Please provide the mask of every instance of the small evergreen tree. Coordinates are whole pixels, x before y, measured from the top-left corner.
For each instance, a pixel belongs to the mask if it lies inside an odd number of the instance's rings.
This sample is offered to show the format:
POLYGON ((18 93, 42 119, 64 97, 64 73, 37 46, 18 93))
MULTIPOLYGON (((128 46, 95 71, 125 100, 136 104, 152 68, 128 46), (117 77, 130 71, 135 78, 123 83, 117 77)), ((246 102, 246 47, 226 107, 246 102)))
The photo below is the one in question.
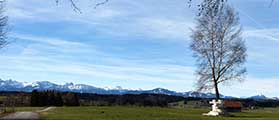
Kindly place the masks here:
POLYGON ((31 94, 31 106, 39 106, 39 94, 37 90, 33 90, 31 94))
POLYGON ((76 94, 70 92, 68 93, 64 96, 64 104, 68 106, 79 106, 79 100, 76 94))
POLYGON ((63 102, 62 97, 60 92, 56 92, 55 97, 55 106, 63 106, 63 102))

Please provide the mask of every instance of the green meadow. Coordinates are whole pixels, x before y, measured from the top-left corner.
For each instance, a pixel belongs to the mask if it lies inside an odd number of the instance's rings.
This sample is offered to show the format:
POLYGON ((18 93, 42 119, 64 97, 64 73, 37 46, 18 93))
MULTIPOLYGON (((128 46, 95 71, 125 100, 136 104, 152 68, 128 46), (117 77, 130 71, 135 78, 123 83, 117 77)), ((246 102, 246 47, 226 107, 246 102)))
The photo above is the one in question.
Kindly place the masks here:
POLYGON ((53 110, 46 112, 40 114, 44 120, 59 120, 63 119, 68 120, 279 120, 279 108, 270 108, 255 110, 243 110, 243 112, 237 113, 233 113, 234 117, 210 117, 202 116, 202 113, 205 113, 209 111, 209 109, 181 109, 169 108, 147 107, 122 107, 117 107, 59 107, 53 110))

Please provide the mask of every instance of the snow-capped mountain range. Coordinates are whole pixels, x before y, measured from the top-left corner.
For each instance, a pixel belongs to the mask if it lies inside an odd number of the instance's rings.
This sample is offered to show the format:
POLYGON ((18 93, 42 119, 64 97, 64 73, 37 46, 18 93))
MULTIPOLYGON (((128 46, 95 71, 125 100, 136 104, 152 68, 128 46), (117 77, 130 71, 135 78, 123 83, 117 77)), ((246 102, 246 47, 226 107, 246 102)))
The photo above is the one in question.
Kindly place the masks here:
MULTIPOLYGON (((211 98, 215 98, 215 94, 211 93, 202 93, 193 91, 185 92, 177 92, 161 88, 158 88, 150 90, 133 90, 123 89, 119 86, 114 89, 103 88, 99 88, 92 86, 83 84, 79 84, 67 83, 63 85, 60 85, 46 81, 32 82, 33 83, 25 82, 20 82, 12 80, 1 80, 0 78, 0 91, 19 91, 30 92, 33 90, 54 90, 66 92, 71 92, 86 93, 107 94, 140 94, 144 93, 155 94, 160 94, 171 95, 187 97, 211 98)), ((273 98, 268 98, 263 95, 256 95, 258 96, 253 96, 248 98, 259 100, 266 99, 272 99, 279 100, 279 99, 275 97, 273 98)), ((235 97, 227 96, 221 95, 222 98, 237 98, 235 97)))

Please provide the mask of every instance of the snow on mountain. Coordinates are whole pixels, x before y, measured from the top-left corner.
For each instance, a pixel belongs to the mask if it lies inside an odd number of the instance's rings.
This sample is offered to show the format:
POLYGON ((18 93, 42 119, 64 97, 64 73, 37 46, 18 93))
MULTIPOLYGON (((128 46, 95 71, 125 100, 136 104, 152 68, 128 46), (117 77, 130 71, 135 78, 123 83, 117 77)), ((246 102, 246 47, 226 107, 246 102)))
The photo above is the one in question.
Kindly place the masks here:
MULTIPOLYGON (((191 91, 183 93, 183 96, 194 97, 195 97, 198 98, 196 97, 201 98, 215 98, 215 94, 211 93, 203 93, 195 91, 191 91)), ((221 95, 222 98, 225 96, 221 95)))
POLYGON ((17 90, 23 87, 23 83, 11 80, 5 80, 7 81, 3 80, 0 79, 0 90, 8 91, 16 89, 14 90, 17 90))
POLYGON ((249 97, 249 99, 260 100, 262 100, 271 99, 266 97, 267 96, 261 95, 257 95, 249 97))
MULTIPOLYGON (((67 83, 63 85, 60 85, 46 81, 32 82, 21 82, 10 80, 1 80, 0 78, 0 91, 21 91, 30 92, 33 90, 54 90, 66 92, 68 91, 72 92, 85 93, 108 94, 120 94, 118 95, 125 94, 144 94, 142 93, 151 94, 161 94, 179 96, 187 97, 204 98, 215 98, 215 94, 211 93, 203 93, 194 91, 184 92, 177 92, 161 88, 158 88, 150 90, 140 90, 142 89, 137 90, 133 90, 123 89, 122 87, 118 86, 115 88, 99 88, 92 86, 84 84, 81 84, 67 83)), ((271 98, 267 98, 266 96, 262 95, 256 95, 248 98, 258 100, 272 99, 275 100, 279 100, 279 98, 275 97, 271 98)), ((235 98, 237 97, 227 96, 221 95, 221 98, 235 98)))
MULTIPOLYGON (((160 88, 155 88, 157 89, 149 90, 145 91, 145 93, 155 94, 159 94, 172 95, 177 95, 178 93, 174 91, 171 91, 166 89, 160 88)), ((181 96, 181 95, 180 94, 180 96, 181 96)))
POLYGON ((279 100, 279 98, 277 97, 273 97, 270 99, 275 100, 279 100))
POLYGON ((39 85, 36 83, 25 82, 21 83, 23 84, 23 87, 31 86, 34 87, 39 85))

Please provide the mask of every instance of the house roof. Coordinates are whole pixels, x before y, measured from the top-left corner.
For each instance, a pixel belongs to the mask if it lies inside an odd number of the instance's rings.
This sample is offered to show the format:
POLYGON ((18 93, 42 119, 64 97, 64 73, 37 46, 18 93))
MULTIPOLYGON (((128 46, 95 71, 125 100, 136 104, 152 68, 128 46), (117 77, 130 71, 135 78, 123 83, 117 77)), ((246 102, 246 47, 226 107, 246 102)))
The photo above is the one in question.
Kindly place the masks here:
POLYGON ((224 101, 224 107, 237 108, 242 108, 243 107, 241 102, 237 101, 224 101))

